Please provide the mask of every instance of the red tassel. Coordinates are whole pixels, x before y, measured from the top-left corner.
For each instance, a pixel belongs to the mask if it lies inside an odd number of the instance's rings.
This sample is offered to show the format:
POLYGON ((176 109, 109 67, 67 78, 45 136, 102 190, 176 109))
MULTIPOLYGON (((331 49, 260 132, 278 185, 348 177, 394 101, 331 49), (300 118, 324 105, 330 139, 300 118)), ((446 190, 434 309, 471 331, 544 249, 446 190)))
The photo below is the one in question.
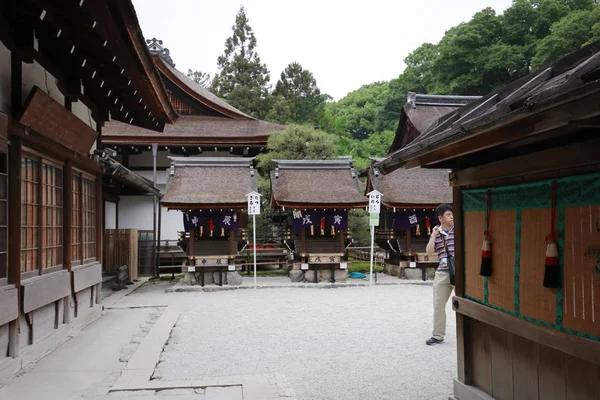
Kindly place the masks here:
POLYGON ((547 245, 545 262, 545 266, 544 279, 543 286, 549 288, 559 288, 561 280, 560 279, 560 269, 558 253, 558 247, 556 243, 552 239, 547 245))
POLYGON ((430 220, 429 216, 426 216, 425 219, 425 224, 427 232, 428 237, 429 236, 431 235, 431 231, 430 220))
POLYGON ((488 277, 492 275, 492 256, 490 236, 488 232, 485 232, 485 236, 483 241, 482 250, 482 257, 480 271, 480 275, 488 277))
POLYGON ((561 284, 561 277, 558 253, 558 247, 556 241, 560 238, 560 234, 555 231, 554 227, 556 208, 556 181, 553 181, 552 185, 551 200, 551 232, 545 239, 547 243, 544 276, 543 286, 549 288, 560 288, 561 284))
POLYGON ((488 190, 487 194, 486 203, 486 230, 484 233, 484 238, 482 246, 482 257, 480 269, 480 275, 488 277, 492 275, 492 260, 491 237, 489 232, 490 228, 491 206, 491 191, 488 190))

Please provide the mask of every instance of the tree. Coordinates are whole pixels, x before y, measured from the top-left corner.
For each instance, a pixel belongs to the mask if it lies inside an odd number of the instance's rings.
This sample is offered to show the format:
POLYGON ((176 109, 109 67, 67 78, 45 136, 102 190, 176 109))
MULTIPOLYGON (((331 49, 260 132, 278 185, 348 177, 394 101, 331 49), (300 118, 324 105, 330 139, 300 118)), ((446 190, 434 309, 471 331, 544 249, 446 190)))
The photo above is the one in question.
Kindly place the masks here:
POLYGON ((536 52, 532 62, 533 67, 537 68, 551 62, 555 61, 564 56, 579 49, 583 46, 592 42, 600 37, 600 7, 596 7, 592 10, 579 10, 571 13, 559 21, 553 24, 550 35, 538 42, 536 52))
POLYGON ((242 6, 236 16, 236 21, 232 28, 234 34, 225 40, 225 53, 218 58, 217 62, 220 72, 213 78, 212 85, 213 92, 227 101, 235 107, 258 118, 264 118, 270 107, 269 101, 270 77, 267 67, 261 61, 256 50, 257 40, 251 28, 243 6, 242 6))
POLYGON ((321 92, 311 71, 305 69, 297 62, 292 62, 285 68, 280 77, 273 92, 275 99, 275 104, 269 113, 269 119, 282 123, 314 123, 318 121, 322 114, 325 102, 332 97, 321 93, 321 92))
POLYGON ((210 86, 210 74, 199 71, 193 71, 190 69, 188 69, 187 76, 193 80, 202 87, 207 88, 210 86))
POLYGON ((259 155, 257 168, 263 176, 268 176, 268 172, 273 168, 272 159, 296 160, 311 159, 315 160, 330 159, 337 155, 336 136, 323 131, 316 130, 310 126, 291 124, 285 130, 271 133, 267 145, 268 152, 259 155))

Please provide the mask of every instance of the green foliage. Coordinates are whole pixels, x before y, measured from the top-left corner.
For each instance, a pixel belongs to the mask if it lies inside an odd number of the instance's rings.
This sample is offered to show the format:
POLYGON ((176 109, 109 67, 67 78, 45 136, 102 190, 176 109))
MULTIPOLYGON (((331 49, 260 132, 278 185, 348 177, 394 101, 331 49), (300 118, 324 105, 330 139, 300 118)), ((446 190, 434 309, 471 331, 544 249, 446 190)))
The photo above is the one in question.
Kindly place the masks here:
POLYGON ((578 10, 571 13, 559 21, 553 24, 551 28, 551 33, 540 41, 537 45, 537 50, 531 64, 535 68, 540 67, 576 50, 600 38, 600 7, 596 7, 591 10, 578 10))
POLYGON ((368 212, 363 209, 353 209, 348 212, 348 226, 352 234, 352 237, 356 246, 365 246, 369 244, 371 239, 370 232, 369 220, 369 216, 368 212))
POLYGON ((273 92, 274 99, 274 103, 266 118, 281 123, 316 123, 321 117, 326 100, 330 99, 331 97, 320 92, 315 79, 311 71, 304 69, 298 62, 293 62, 288 65, 282 73, 273 92))
POLYGON ((262 64, 256 49, 257 40, 249 24, 243 5, 238 12, 235 23, 232 28, 234 34, 225 41, 225 53, 217 59, 217 63, 220 71, 214 78, 212 82, 212 91, 227 101, 235 107, 258 118, 264 118, 270 107, 269 85, 270 77, 266 64, 262 64))
POLYGON ((336 142, 337 138, 333 135, 323 131, 317 130, 309 126, 291 124, 285 130, 272 133, 269 138, 267 145, 268 152, 258 155, 258 163, 257 167, 262 176, 266 176, 272 168, 272 159, 294 160, 311 159, 329 159, 334 158, 337 154, 336 142))
POLYGON ((207 88, 210 86, 210 74, 201 72, 202 71, 193 71, 190 69, 188 69, 187 76, 193 80, 202 87, 207 88))

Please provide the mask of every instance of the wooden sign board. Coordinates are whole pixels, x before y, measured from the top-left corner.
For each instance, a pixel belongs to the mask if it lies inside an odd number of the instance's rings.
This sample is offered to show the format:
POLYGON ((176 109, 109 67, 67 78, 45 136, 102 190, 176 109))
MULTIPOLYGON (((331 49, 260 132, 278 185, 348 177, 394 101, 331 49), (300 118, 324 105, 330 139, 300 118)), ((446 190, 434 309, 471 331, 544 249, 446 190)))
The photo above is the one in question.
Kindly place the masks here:
POLYGON ((309 264, 323 264, 336 263, 340 263, 341 259, 341 255, 329 254, 315 254, 309 256, 309 264))

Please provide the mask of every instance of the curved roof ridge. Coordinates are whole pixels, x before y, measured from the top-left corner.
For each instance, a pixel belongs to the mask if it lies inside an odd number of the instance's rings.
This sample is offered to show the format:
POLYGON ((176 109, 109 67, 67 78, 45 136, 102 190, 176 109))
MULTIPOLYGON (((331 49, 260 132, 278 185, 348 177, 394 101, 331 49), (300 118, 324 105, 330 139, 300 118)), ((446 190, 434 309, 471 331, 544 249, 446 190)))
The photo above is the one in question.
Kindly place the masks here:
POLYGON ((197 83, 182 72, 171 65, 158 55, 153 55, 157 68, 172 81, 177 86, 200 103, 213 109, 233 119, 248 119, 255 120, 257 119, 239 110, 197 83))

